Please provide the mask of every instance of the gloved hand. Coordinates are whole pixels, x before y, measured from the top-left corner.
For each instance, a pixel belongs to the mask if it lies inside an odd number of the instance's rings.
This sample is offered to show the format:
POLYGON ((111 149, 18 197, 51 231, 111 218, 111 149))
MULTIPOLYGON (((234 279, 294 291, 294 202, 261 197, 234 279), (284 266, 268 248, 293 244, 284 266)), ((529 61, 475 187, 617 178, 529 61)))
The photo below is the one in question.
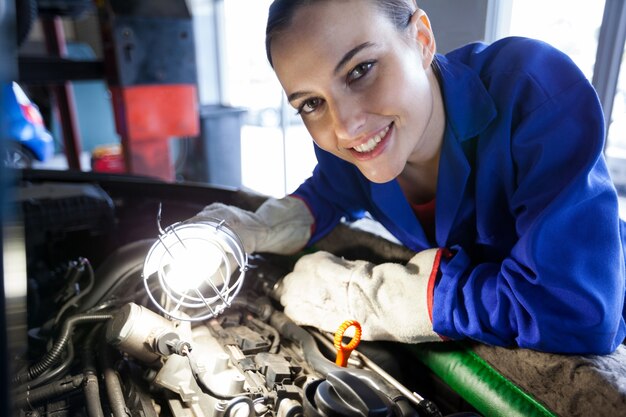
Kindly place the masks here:
POLYGON ((248 211, 235 206, 231 206, 220 203, 214 203, 204 208, 200 213, 188 220, 190 222, 210 219, 215 220, 224 220, 228 226, 234 230, 242 241, 246 253, 261 252, 267 252, 279 254, 292 254, 302 249, 309 240, 314 219, 306 204, 298 198, 288 196, 280 199, 271 198, 267 200, 254 212, 248 211))
POLYGON ((430 310, 435 278, 444 249, 429 249, 418 253, 405 265, 390 263, 377 265, 364 261, 349 261, 323 251, 304 256, 298 260, 293 271, 284 278, 276 290, 286 315, 298 324, 316 327, 324 331, 335 332, 344 320, 357 320, 362 326, 362 340, 386 340, 410 343, 442 340, 433 330, 430 310))

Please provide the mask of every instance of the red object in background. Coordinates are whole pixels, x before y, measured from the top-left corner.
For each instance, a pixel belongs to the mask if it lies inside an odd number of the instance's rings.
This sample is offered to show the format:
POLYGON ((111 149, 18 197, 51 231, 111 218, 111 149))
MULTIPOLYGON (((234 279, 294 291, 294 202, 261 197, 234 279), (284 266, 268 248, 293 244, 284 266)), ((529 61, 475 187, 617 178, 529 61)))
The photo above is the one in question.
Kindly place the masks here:
POLYGON ((134 141, 166 137, 194 136, 199 133, 199 127, 198 106, 195 85, 141 85, 126 87, 111 87, 118 133, 134 141))
POLYGON ((197 94, 195 85, 173 84, 169 85, 144 85, 124 87, 111 87, 117 132, 121 135, 126 165, 130 173, 150 176, 172 181, 176 178, 170 155, 169 139, 173 137, 191 137, 199 135, 199 123, 197 94))
POLYGON ((95 149, 92 153, 91 161, 92 171, 103 173, 122 173, 126 172, 125 163, 121 146, 117 145, 112 145, 108 146, 102 146, 95 149))

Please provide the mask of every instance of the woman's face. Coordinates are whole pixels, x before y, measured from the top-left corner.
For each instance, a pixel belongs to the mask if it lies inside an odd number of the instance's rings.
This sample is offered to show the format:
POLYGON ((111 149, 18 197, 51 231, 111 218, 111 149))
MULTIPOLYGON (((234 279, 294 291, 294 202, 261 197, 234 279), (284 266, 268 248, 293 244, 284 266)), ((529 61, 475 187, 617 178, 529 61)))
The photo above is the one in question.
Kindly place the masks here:
POLYGON ((440 94, 430 67, 434 51, 434 39, 425 16, 419 9, 405 30, 398 30, 384 13, 378 10, 372 2, 359 0, 315 2, 298 10, 288 28, 275 36, 271 46, 274 68, 291 104, 301 115, 308 130, 319 147, 357 166, 369 180, 379 183, 390 181, 400 175, 408 162, 417 165, 431 161, 438 157, 442 125, 433 121, 443 116, 434 110, 434 94, 440 94))

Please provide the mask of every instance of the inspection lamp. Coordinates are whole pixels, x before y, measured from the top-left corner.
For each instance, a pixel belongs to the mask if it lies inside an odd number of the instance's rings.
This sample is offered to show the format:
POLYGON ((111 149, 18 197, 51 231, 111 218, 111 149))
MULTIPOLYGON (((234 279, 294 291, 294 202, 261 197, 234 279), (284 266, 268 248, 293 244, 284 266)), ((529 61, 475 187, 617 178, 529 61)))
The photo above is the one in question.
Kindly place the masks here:
POLYGON ((237 234, 221 219, 203 219, 202 221, 176 223, 162 230, 158 221, 160 234, 148 253, 143 266, 143 280, 148 295, 156 307, 170 318, 188 321, 204 320, 218 315, 231 305, 232 301, 241 289, 247 266, 247 256, 242 243, 237 234))

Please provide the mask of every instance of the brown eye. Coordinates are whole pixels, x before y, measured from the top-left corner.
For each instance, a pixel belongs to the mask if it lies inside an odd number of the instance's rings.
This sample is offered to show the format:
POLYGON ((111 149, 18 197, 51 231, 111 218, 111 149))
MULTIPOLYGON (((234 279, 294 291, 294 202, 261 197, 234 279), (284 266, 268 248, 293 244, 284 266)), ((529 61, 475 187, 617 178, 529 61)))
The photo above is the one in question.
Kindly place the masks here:
POLYGON ((299 114, 303 114, 301 113, 307 114, 311 113, 317 109, 322 103, 322 99, 318 98, 312 98, 305 100, 299 107, 297 113, 299 114))
POLYGON ((375 61, 368 61, 359 64, 352 69, 347 75, 346 82, 349 84, 361 78, 367 74, 375 64, 375 61))

